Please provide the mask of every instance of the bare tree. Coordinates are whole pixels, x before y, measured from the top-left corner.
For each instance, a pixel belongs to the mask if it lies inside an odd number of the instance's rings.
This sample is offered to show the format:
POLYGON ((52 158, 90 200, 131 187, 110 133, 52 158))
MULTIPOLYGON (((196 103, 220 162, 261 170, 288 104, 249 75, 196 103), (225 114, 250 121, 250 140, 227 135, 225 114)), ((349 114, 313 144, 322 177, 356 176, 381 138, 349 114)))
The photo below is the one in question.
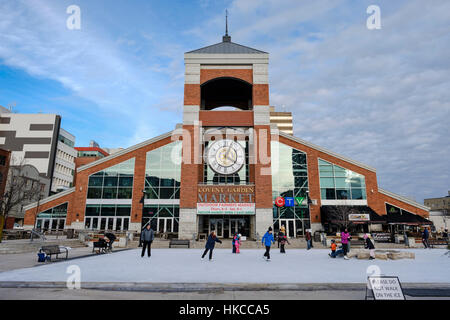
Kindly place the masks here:
POLYGON ((11 166, 6 185, 4 194, 0 196, 0 243, 2 240, 4 224, 6 219, 13 209, 25 203, 29 203, 37 200, 40 198, 41 190, 41 185, 40 181, 28 177, 26 173, 26 166, 23 161, 18 166, 11 166))
POLYGON ((341 228, 348 228, 349 224, 350 224, 349 215, 352 211, 352 209, 348 206, 333 206, 329 211, 328 219, 334 224, 340 227, 341 228))

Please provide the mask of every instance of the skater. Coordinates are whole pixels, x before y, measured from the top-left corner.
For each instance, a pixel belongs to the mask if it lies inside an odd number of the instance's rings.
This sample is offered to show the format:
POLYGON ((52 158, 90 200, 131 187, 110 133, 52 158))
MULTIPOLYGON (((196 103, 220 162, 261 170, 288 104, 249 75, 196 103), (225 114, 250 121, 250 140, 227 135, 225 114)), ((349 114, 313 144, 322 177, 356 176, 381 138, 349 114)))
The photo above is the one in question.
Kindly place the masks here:
POLYGON ((370 251, 370 256, 369 260, 371 260, 375 259, 375 248, 373 243, 370 239, 367 234, 364 235, 365 245, 365 249, 369 249, 370 251))
POLYGON ((347 255, 347 254, 349 251, 348 246, 349 240, 351 237, 346 227, 345 229, 342 233, 341 231, 341 241, 344 253, 344 259, 348 260, 349 259, 347 255))
POLYGON ((329 253, 329 256, 333 258, 336 258, 336 254, 337 256, 336 252, 337 246, 335 242, 335 240, 331 240, 331 253, 329 253))
POLYGON ((141 257, 144 257, 146 249, 147 249, 148 256, 150 259, 151 255, 151 246, 154 239, 154 232, 151 228, 150 224, 149 223, 143 231, 142 231, 140 239, 142 243, 142 250, 141 257))
POLYGON ((429 237, 429 233, 428 228, 425 227, 423 232, 422 235, 422 242, 424 245, 425 250, 426 248, 430 248, 428 241, 429 237))
POLYGON ((312 247, 312 237, 310 231, 308 231, 310 230, 306 231, 305 237, 307 244, 307 250, 310 250, 312 247))
POLYGON ((240 253, 241 239, 240 241, 241 236, 239 233, 236 237, 235 244, 236 249, 236 253, 238 254, 240 253))
POLYGON ((232 252, 233 254, 236 253, 236 248, 235 244, 236 242, 237 234, 238 233, 234 234, 232 241, 232 252))
POLYGON ((269 227, 267 232, 265 234, 262 239, 262 244, 265 245, 266 249, 266 252, 264 253, 264 257, 266 257, 266 261, 270 261, 270 250, 272 243, 276 243, 275 242, 272 232, 272 227, 269 227))
POLYGON ((278 234, 278 240, 277 238, 278 248, 280 248, 281 237, 282 239, 284 235, 286 235, 285 227, 286 226, 282 225, 278 234))
POLYGON ((217 238, 215 232, 216 231, 212 231, 210 235, 209 235, 205 246, 205 250, 202 256, 202 259, 205 259, 204 258, 208 251, 209 251, 209 261, 212 261, 212 257, 214 248, 215 246, 215 242, 221 243, 222 245, 222 241, 217 238))
POLYGON ((280 253, 286 253, 285 250, 285 245, 286 243, 290 245, 289 240, 288 242, 287 236, 283 233, 280 239, 280 235, 279 237, 280 249, 280 253))

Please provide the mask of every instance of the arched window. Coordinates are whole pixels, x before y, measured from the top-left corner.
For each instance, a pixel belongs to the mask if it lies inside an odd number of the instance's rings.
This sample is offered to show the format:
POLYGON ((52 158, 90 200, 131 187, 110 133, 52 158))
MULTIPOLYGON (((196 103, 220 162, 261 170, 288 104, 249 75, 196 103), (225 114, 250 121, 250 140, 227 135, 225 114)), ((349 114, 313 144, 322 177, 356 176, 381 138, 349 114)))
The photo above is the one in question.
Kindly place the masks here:
POLYGON ((252 85, 245 81, 236 78, 226 77, 221 78, 216 78, 204 83, 201 87, 201 110, 211 110, 220 107, 228 106, 238 108, 242 110, 251 110, 253 106, 252 101, 252 85))

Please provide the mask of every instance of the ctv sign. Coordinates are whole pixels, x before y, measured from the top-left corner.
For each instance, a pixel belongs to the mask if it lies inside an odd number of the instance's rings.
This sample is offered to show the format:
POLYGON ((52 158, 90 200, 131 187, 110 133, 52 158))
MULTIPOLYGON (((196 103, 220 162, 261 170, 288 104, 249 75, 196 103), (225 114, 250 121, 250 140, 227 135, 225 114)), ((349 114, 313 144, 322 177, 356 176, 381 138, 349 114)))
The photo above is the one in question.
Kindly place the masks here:
POLYGON ((287 197, 285 198, 281 197, 277 197, 275 200, 275 205, 279 207, 295 207, 296 203, 300 206, 303 205, 304 200, 305 202, 305 197, 287 197))

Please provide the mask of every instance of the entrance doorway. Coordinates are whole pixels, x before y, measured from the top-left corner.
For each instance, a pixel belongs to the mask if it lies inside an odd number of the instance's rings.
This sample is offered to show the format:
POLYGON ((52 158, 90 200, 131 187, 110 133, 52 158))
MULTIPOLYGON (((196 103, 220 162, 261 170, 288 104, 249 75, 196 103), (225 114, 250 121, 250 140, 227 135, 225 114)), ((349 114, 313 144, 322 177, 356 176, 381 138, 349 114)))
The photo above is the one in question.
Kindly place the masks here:
POLYGON ((215 231, 217 237, 219 238, 223 238, 224 236, 224 219, 220 219, 212 218, 210 219, 209 228, 209 233, 212 233, 210 232, 215 231))
POLYGON ((37 219, 36 224, 36 229, 41 232, 54 231, 60 231, 64 230, 65 224, 65 218, 51 218, 47 219, 37 219))
POLYGON ((280 219, 280 230, 282 225, 283 226, 284 226, 286 230, 286 235, 288 238, 292 238, 296 237, 296 224, 295 219, 280 219))

